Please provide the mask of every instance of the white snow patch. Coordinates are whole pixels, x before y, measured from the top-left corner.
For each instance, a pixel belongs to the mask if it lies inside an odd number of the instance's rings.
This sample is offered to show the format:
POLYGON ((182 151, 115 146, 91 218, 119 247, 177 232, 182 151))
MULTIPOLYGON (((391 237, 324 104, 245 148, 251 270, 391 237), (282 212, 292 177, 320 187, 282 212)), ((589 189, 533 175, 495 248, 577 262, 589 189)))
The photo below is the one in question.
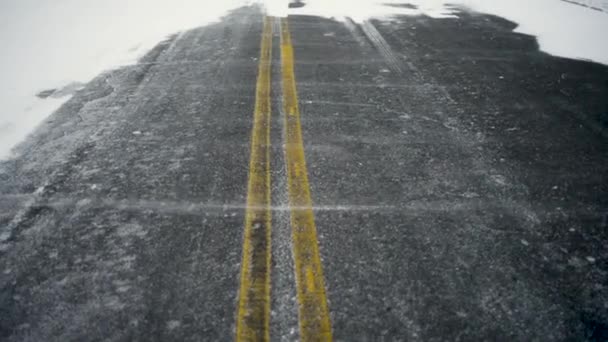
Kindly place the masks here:
MULTIPOLYGON (((465 6, 474 11, 502 17, 518 24, 516 32, 532 35, 537 37, 541 50, 556 56, 596 61, 608 65, 608 44, 605 36, 608 31, 608 13, 594 10, 559 0, 395 0, 303 0, 306 6, 289 9, 286 13, 297 15, 311 15, 342 20, 349 17, 356 22, 362 22, 371 19, 387 19, 401 15, 423 15, 435 18, 445 18, 454 17, 456 13, 453 5, 465 6), (405 4, 414 5, 410 8, 399 5, 405 4)), ((608 8, 608 0, 594 0, 597 7, 599 2, 608 8)), ((285 0, 266 0, 275 4, 287 1, 285 0)))
POLYGON ((170 320, 172 321, 168 321, 166 325, 167 325, 167 329, 171 331, 176 329, 180 327, 181 325, 181 321, 177 320, 170 320))
MULTIPOLYGON (((348 18, 359 23, 371 18, 383 18, 401 15, 425 15, 436 18, 453 17, 453 10, 445 6, 442 0, 409 1, 405 0, 302 0, 305 6, 290 8, 285 14, 292 15, 306 15, 330 18, 341 20, 348 18), (415 5, 412 8, 402 5, 409 4, 415 5)), ((271 8, 286 7, 287 0, 267 0, 267 2, 272 4, 271 8)), ((277 16, 284 16, 285 11, 278 11, 271 14, 277 16)))
POLYGON ((541 50, 553 55, 569 58, 591 60, 608 65, 608 45, 606 35, 608 31, 608 13, 596 11, 559 0, 506 0, 498 1, 476 0, 459 0, 454 2, 463 4, 476 11, 500 16, 519 24, 515 31, 522 33, 536 36, 540 45, 541 50))
POLYGON ((216 21, 232 9, 252 3, 251 0, 27 0, 2 0, 0 4, 0 40, 4 46, 0 58, 0 155, 0 159, 11 158, 11 149, 24 138, 49 115, 69 99, 70 95, 41 99, 36 96, 39 92, 50 89, 60 89, 75 82, 86 83, 103 71, 132 63, 169 35, 216 21))

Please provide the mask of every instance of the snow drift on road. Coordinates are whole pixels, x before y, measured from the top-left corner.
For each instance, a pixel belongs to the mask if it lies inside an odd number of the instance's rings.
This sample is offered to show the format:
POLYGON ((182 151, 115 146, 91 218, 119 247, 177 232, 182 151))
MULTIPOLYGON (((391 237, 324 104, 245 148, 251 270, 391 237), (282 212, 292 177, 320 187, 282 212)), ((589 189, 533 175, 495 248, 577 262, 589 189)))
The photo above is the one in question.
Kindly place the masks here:
MULTIPOLYGON (((288 0, 6 0, 0 2, 0 40, 4 43, 0 58, 0 159, 10 157, 10 149, 25 137, 36 126, 70 97, 70 91, 56 93, 44 100, 35 96, 43 90, 66 88, 73 90, 87 82, 102 71, 131 63, 169 35, 186 29, 204 25, 217 20, 231 9, 255 2, 263 2, 266 6, 269 14, 280 16, 291 14, 315 15, 340 19, 349 17, 358 22, 373 18, 384 18, 397 15, 427 15, 435 18, 454 17, 455 11, 446 4, 460 4, 477 11, 497 15, 518 23, 517 31, 537 36, 542 50, 554 55, 586 59, 608 64, 608 46, 605 35, 608 30, 608 13, 596 11, 559 0, 306 0, 306 6, 288 9, 288 0), (403 6, 404 2, 415 6, 403 6)), ((604 3, 608 0, 580 0, 604 3)))

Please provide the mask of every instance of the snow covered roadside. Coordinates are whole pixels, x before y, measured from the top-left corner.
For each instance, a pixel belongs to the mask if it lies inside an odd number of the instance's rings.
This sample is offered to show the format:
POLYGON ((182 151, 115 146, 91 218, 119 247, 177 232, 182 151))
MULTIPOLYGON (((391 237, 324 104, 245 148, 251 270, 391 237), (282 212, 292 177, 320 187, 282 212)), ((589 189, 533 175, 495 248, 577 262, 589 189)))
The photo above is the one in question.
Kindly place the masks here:
MULTIPOLYGON (((560 0, 368 0, 304 0, 305 6, 288 10, 288 14, 312 15, 338 19, 349 17, 358 22, 373 18, 386 18, 398 15, 425 15, 435 18, 454 17, 454 9, 449 5, 459 5, 467 7, 474 11, 499 16, 519 24, 517 32, 537 36, 541 50, 556 56, 590 60, 608 65, 608 45, 606 35, 608 31, 608 13, 590 9, 560 0), (414 6, 397 6, 406 3, 414 6)), ((595 5, 608 6, 608 0, 593 0, 595 5)), ((588 0, 576 0, 583 3, 588 0)))
POLYGON ((230 10, 252 2, 251 0, 2 0, 0 4, 0 41, 4 44, 0 58, 0 160, 11 157, 11 149, 22 140, 49 115, 69 99, 73 91, 103 71, 123 65, 131 64, 170 34, 216 21, 230 10), (71 91, 58 92, 44 99, 37 97, 40 92, 51 89, 61 89, 67 86, 71 91))
MULTIPOLYGON (((608 31, 608 14, 559 0, 304 0, 306 6, 288 9, 289 0, 1 0, 0 5, 0 39, 3 43, 3 51, 0 56, 0 160, 11 157, 11 149, 47 117, 69 99, 73 91, 103 71, 123 65, 131 64, 170 34, 216 21, 232 9, 255 2, 265 2, 269 14, 280 16, 291 14, 314 15, 339 19, 349 17, 358 22, 373 18, 386 18, 397 15, 425 15, 437 18, 454 17, 454 10, 446 4, 462 4, 476 11, 497 15, 518 23, 517 31, 537 36, 542 50, 557 56, 586 59, 608 64, 608 45, 604 34, 608 31), (35 95, 50 89, 67 90, 48 94, 45 100, 35 95), (415 6, 402 6, 408 3, 415 6)), ((576 0, 598 2, 607 0, 576 0)))
POLYGON ((515 31, 536 36, 540 45, 541 50, 552 55, 569 58, 590 60, 608 65, 608 45, 606 35, 608 31, 608 14, 559 0, 536 0, 532 1, 522 0, 496 1, 478 0, 457 0, 475 11, 497 15, 520 24, 515 31))

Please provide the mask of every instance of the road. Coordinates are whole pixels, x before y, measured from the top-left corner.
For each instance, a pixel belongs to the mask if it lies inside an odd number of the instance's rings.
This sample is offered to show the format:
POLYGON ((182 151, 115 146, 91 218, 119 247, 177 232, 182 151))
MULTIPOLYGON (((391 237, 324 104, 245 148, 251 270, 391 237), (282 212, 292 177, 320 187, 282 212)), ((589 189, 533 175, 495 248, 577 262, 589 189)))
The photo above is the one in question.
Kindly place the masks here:
POLYGON ((495 340, 524 341, 607 340, 608 334, 608 66, 556 57, 541 52, 534 37, 512 32, 517 25, 500 18, 463 11, 454 19, 403 17, 390 21, 338 21, 314 17, 268 18, 254 5, 236 10, 219 22, 169 37, 134 65, 101 74, 91 81, 19 146, 19 157, 0 163, 0 341, 171 341, 290 340, 383 341, 495 340))

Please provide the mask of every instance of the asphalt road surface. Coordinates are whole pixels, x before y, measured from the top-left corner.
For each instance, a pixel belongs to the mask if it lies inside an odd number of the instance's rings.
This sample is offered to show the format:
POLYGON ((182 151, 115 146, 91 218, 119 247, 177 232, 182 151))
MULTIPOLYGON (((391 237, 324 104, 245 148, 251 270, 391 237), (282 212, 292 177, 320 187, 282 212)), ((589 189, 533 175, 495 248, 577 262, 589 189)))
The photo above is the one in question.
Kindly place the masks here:
POLYGON ((394 341, 606 341, 608 337, 608 66, 556 57, 541 53, 534 37, 512 32, 516 25, 501 18, 462 11, 455 20, 405 16, 392 21, 342 22, 314 17, 266 18, 257 6, 236 10, 219 22, 171 37, 134 65, 101 74, 50 117, 19 148, 19 157, 0 163, 0 341, 214 341, 279 340, 394 341))

